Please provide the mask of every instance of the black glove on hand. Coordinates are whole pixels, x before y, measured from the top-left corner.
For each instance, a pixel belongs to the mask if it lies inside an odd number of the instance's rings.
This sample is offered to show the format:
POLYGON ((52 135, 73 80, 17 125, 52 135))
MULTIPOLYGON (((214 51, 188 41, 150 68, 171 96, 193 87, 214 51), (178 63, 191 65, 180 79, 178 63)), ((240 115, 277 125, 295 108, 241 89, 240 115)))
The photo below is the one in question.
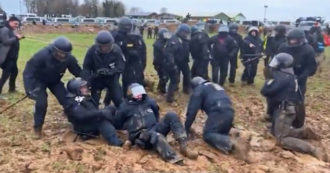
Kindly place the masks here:
POLYGON ((110 69, 106 68, 102 68, 98 70, 97 69, 97 74, 100 75, 106 76, 107 75, 112 75, 113 74, 110 69))

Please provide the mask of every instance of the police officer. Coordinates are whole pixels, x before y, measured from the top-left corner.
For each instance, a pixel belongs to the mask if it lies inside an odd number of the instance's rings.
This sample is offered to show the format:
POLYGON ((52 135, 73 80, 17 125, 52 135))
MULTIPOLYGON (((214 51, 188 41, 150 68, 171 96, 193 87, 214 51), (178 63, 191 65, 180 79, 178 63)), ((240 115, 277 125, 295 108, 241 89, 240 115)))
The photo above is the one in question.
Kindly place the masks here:
POLYGON ((229 77, 229 81, 232 85, 235 81, 236 75, 236 70, 238 66, 237 65, 237 60, 238 52, 242 47, 243 41, 242 37, 238 32, 238 25, 235 23, 231 23, 229 26, 229 35, 236 41, 236 45, 238 46, 232 57, 230 57, 230 66, 229 77))
POLYGON ((275 35, 268 38, 267 41, 265 52, 267 58, 265 60, 265 66, 264 73, 266 77, 268 76, 269 72, 268 65, 271 59, 273 58, 275 54, 277 54, 279 48, 282 43, 286 42, 286 27, 283 25, 278 25, 274 28, 275 34, 275 35))
MULTIPOLYGON (((185 126, 185 129, 188 135, 192 134, 191 127, 196 117, 198 110, 200 109, 206 113, 208 117, 205 124, 203 132, 203 137, 204 141, 219 150, 226 154, 227 154, 233 150, 235 145, 238 150, 242 149, 236 139, 231 140, 228 134, 231 130, 234 117, 234 109, 232 108, 232 104, 229 98, 226 94, 224 90, 220 85, 207 81, 200 77, 196 77, 191 80, 193 90, 193 94, 190 98, 187 110, 185 126)), ((247 159, 246 152, 241 152, 241 159, 247 159)))
POLYGON ((132 27, 133 25, 132 20, 127 17, 122 17, 119 21, 119 27, 117 31, 112 32, 113 38, 114 36, 115 41, 120 47, 126 59, 125 69, 122 75, 122 81, 124 96, 126 95, 127 91, 127 87, 132 83, 137 83, 144 84, 144 72, 146 65, 146 46, 141 35, 139 35, 132 33, 132 27))
POLYGON ((153 45, 154 49, 153 50, 154 58, 153 63, 154 67, 157 72, 159 79, 158 85, 157 88, 159 92, 165 94, 166 92, 166 85, 168 81, 168 75, 165 66, 165 47, 172 34, 170 33, 168 29, 164 28, 162 28, 158 33, 157 39, 153 45))
POLYGON ((234 55, 238 50, 238 46, 233 38, 229 36, 229 30, 228 26, 224 25, 219 25, 218 35, 214 36, 210 39, 210 44, 209 42, 212 51, 212 55, 213 59, 211 60, 212 70, 212 81, 223 86, 225 82, 227 76, 228 70, 228 66, 230 58, 231 57, 236 56, 234 55), (219 76, 219 72, 220 74, 220 79, 219 76))
POLYGON ((299 95, 296 77, 295 77, 292 66, 293 60, 292 56, 286 53, 280 53, 275 56, 269 65, 271 74, 270 72, 269 79, 265 83, 264 87, 262 88, 261 92, 267 99, 267 113, 271 118, 274 117, 275 110, 280 106, 283 101, 286 101, 292 103, 297 103, 303 98, 299 95))
POLYGON ((159 122, 159 108, 156 102, 147 95, 145 90, 143 86, 136 83, 134 83, 129 86, 129 96, 120 106, 117 112, 115 119, 116 125, 118 129, 124 129, 128 131, 129 135, 129 139, 131 143, 136 145, 144 149, 149 149, 153 148, 160 154, 163 159, 172 163, 179 163, 182 161, 168 143, 165 138, 170 131, 172 131, 176 140, 180 143, 180 149, 181 153, 188 157, 192 159, 196 159, 198 155, 194 153, 187 150, 187 136, 183 127, 177 114, 173 112, 167 113, 159 122))
MULTIPOLYGON (((309 44, 305 42, 305 35, 303 30, 297 29, 293 29, 288 33, 287 38, 287 42, 282 44, 279 48, 279 52, 289 53, 294 59, 293 65, 294 73, 297 77, 298 81, 299 90, 304 98, 306 88, 307 78, 315 74, 317 67, 315 59, 315 53, 313 49, 309 44)), ((297 107, 298 115, 293 123, 294 127, 299 128, 303 126, 305 119, 305 111, 304 104, 298 104, 297 107)))
POLYGON ((167 45, 165 49, 166 55, 166 65, 167 71, 169 75, 170 81, 167 94, 167 98, 166 98, 168 103, 172 103, 174 100, 174 92, 178 89, 178 85, 180 81, 180 73, 184 74, 183 75, 183 92, 188 94, 190 89, 190 78, 189 57, 189 43, 191 35, 191 30, 189 25, 185 24, 181 24, 178 28, 175 35, 172 36, 167 45))
POLYGON ((90 95, 87 82, 81 78, 74 78, 67 83, 68 94, 67 96, 69 99, 68 103, 66 106, 65 111, 68 117, 68 120, 72 123, 74 131, 79 136, 83 139, 87 139, 96 137, 100 134, 102 135, 109 145, 119 146, 123 145, 122 144, 121 140, 117 137, 115 127, 110 123, 115 112, 114 108, 107 107, 103 109, 98 109, 98 104, 93 99, 90 95))
POLYGON ((124 71, 125 65, 125 58, 119 46, 114 43, 114 39, 109 31, 102 30, 98 33, 95 39, 95 44, 88 50, 84 60, 82 77, 90 83, 91 87, 91 95, 98 105, 101 96, 101 92, 105 87, 108 91, 108 97, 106 105, 109 105, 111 100, 112 100, 117 107, 119 106, 122 101, 123 94, 122 93, 122 89, 119 83, 119 78, 120 74, 124 71))
POLYGON ((0 63, 1 68, 3 69, 2 74, 0 80, 0 99, 3 87, 6 81, 9 79, 9 92, 15 92, 16 90, 16 85, 15 85, 17 74, 18 76, 18 70, 17 63, 19 51, 19 45, 20 47, 19 40, 20 40, 24 38, 24 36, 14 32, 19 27, 19 20, 17 17, 13 16, 9 18, 8 22, 5 23, 5 26, 0 29, 0 59, 3 59, 0 63))
POLYGON ((242 54, 241 59, 242 57, 242 62, 245 67, 243 74, 241 79, 244 84, 245 82, 249 85, 253 84, 254 83, 254 79, 257 73, 257 69, 259 61, 259 59, 263 50, 262 43, 262 41, 259 36, 259 29, 256 27, 250 27, 248 31, 248 36, 245 37, 244 40, 243 48, 241 50, 242 54))
POLYGON ((208 66, 210 57, 210 53, 208 45, 209 39, 209 37, 207 33, 203 31, 203 29, 199 26, 194 26, 191 28, 192 32, 190 44, 190 51, 193 61, 194 59, 193 65, 191 69, 191 73, 192 77, 200 76, 204 78, 208 79, 208 66))
POLYGON ((41 137, 42 132, 42 128, 44 121, 47 109, 47 94, 46 89, 48 88, 55 96, 63 108, 67 104, 66 94, 66 90, 63 83, 62 84, 61 79, 67 69, 75 76, 77 77, 81 74, 81 69, 77 62, 76 58, 71 54, 72 46, 70 42, 67 38, 63 37, 58 37, 52 44, 44 48, 35 54, 27 63, 25 69, 23 73, 23 77, 25 90, 28 97, 36 101, 35 107, 34 118, 34 131, 37 137, 41 137))
POLYGON ((283 148, 291 150, 310 154, 318 158, 326 161, 327 157, 326 153, 320 149, 301 139, 319 139, 319 136, 313 132, 310 128, 293 128, 292 124, 296 116, 298 116, 296 110, 295 112, 295 107, 302 98, 298 90, 298 83, 293 71, 292 64, 294 60, 292 56, 286 53, 280 53, 275 56, 270 63, 269 66, 271 69, 271 77, 265 83, 261 91, 262 94, 267 98, 269 110, 270 110, 273 116, 272 131, 278 142, 283 148))

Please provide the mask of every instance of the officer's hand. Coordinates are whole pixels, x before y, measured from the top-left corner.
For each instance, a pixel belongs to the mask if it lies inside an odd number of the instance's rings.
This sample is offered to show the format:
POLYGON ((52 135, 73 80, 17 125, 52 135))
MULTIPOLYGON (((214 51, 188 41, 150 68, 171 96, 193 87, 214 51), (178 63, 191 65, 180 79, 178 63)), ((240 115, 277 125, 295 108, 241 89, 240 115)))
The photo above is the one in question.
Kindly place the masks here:
POLYGON ((255 45, 251 43, 249 43, 249 47, 251 48, 255 47, 255 45))
POLYGON ((97 69, 97 74, 100 75, 109 75, 110 73, 110 69, 106 68, 102 68, 98 70, 97 69))
POLYGON ((38 98, 38 93, 40 90, 40 88, 37 88, 31 91, 29 91, 26 93, 28 97, 29 98, 33 100, 37 100, 38 98))

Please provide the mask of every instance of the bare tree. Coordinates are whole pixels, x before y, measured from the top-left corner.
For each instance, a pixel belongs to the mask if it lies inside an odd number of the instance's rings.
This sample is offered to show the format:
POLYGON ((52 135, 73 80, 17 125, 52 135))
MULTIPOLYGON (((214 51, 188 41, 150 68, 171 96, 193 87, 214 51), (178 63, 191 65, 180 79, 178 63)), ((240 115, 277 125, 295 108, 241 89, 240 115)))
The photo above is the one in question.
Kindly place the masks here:
POLYGON ((141 8, 137 7, 132 7, 129 12, 130 13, 137 13, 142 11, 141 8))
POLYGON ((115 0, 106 0, 102 3, 103 9, 103 13, 105 17, 116 17, 123 16, 125 12, 125 7, 123 3, 119 1, 115 0))

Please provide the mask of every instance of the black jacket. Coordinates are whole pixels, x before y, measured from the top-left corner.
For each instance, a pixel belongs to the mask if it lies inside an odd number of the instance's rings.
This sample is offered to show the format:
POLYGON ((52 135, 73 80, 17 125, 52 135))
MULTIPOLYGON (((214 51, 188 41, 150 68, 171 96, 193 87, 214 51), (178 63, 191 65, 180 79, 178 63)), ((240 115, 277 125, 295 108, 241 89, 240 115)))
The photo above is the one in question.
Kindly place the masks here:
POLYGON ((52 54, 52 46, 47 46, 49 47, 44 48, 35 54, 27 63, 24 70, 23 74, 24 86, 26 91, 31 91, 35 88, 38 83, 42 83, 48 85, 53 85, 61 82, 61 79, 65 73, 66 70, 68 69, 74 76, 79 77, 81 72, 81 69, 76 60, 74 56, 69 55, 65 62, 61 62, 55 59, 52 54))
POLYGON ((93 101, 91 97, 80 97, 79 96, 72 98, 68 99, 68 104, 65 109, 65 112, 68 117, 68 120, 71 122, 76 133, 87 133, 93 131, 98 127, 99 123, 106 119, 106 117, 105 112, 99 109, 98 108, 97 104, 93 101))
POLYGON ((270 100, 274 102, 291 101, 289 102, 297 103, 300 97, 299 96, 298 84, 295 75, 277 70, 278 71, 272 71, 272 78, 265 81, 265 83, 262 89, 261 90, 261 94, 266 97, 270 100))
POLYGON ((190 43, 190 52, 194 60, 208 60, 210 55, 210 53, 208 45, 209 39, 210 39, 207 33, 203 32, 197 32, 193 34, 192 35, 190 43))
POLYGON ((212 52, 212 55, 214 59, 225 58, 233 57, 235 55, 239 48, 235 41, 229 34, 225 36, 220 36, 219 34, 212 37, 209 42, 209 45, 212 52))
POLYGON ((308 44, 307 43, 301 46, 292 48, 287 45, 287 43, 283 43, 279 48, 278 54, 279 53, 284 52, 289 54, 293 56, 294 58, 293 66, 294 68, 294 72, 298 79, 299 84, 304 84, 306 81, 308 76, 311 76, 315 74, 317 67, 316 61, 315 58, 315 53, 312 47, 308 44))
POLYGON ((150 129, 154 127, 158 122, 159 118, 159 107, 155 101, 147 96, 145 96, 145 98, 141 101, 135 101, 131 99, 126 99, 119 107, 116 114, 114 122, 116 123, 116 127, 127 130, 128 131, 130 140, 133 141, 137 134, 138 134, 144 129, 150 129))
POLYGON ((240 49, 243 47, 243 39, 241 35, 237 33, 229 33, 230 36, 235 40, 237 45, 238 45, 239 48, 237 51, 238 54, 238 51, 240 49))
POLYGON ((263 43, 259 36, 254 37, 250 35, 249 35, 245 37, 243 42, 243 46, 241 50, 242 54, 241 58, 256 58, 252 56, 244 56, 244 54, 258 54, 262 52, 263 51, 263 47, 262 45, 263 43), (256 47, 250 47, 249 44, 251 43, 256 47))
POLYGON ((284 36, 277 36, 273 37, 270 37, 268 38, 266 47, 265 51, 266 55, 270 57, 274 57, 277 53, 279 49, 280 45, 286 42, 286 37, 284 36))
POLYGON ((230 99, 222 88, 217 84, 211 82, 207 82, 203 84, 201 84, 195 88, 191 97, 190 98, 187 110, 185 126, 186 130, 189 130, 196 117, 196 115, 199 109, 203 110, 208 115, 209 115, 214 112, 220 112, 224 109, 229 109, 234 112, 230 99))
POLYGON ((154 57, 153 61, 153 65, 158 66, 163 66, 165 61, 165 47, 167 43, 167 41, 165 41, 167 40, 157 39, 153 45, 153 53, 154 57))
POLYGON ((189 61, 189 52, 190 54, 189 45, 189 41, 181 39, 177 35, 173 35, 169 40, 165 49, 166 55, 166 64, 169 66, 175 66, 175 64, 186 63, 190 62, 189 61))
POLYGON ((90 81, 94 78, 104 79, 108 76, 103 76, 97 75, 97 70, 104 68, 109 69, 113 75, 118 74, 123 72, 125 67, 125 58, 121 51, 121 49, 115 43, 111 52, 107 54, 102 54, 97 51, 96 45, 94 45, 88 50, 84 60, 82 76, 85 80, 90 81))
POLYGON ((118 46, 120 46, 120 47, 122 51, 125 56, 127 65, 134 65, 141 64, 143 67, 144 70, 146 66, 146 60, 147 56, 146 51, 146 47, 145 43, 143 39, 140 35, 132 34, 125 34, 121 32, 117 31, 113 31, 112 34, 118 46))

